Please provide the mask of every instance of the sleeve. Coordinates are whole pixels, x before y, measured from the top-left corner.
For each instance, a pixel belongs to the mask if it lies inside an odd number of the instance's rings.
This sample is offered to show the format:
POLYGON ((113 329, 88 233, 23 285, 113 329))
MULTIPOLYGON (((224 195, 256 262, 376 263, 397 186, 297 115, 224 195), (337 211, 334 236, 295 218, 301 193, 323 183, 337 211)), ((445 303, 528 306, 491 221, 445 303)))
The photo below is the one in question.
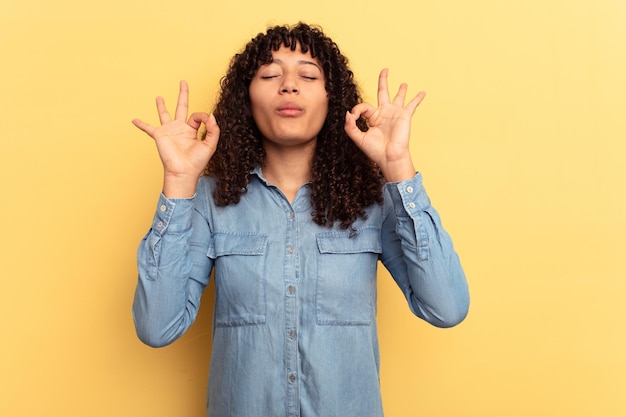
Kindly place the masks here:
POLYGON ((198 207, 202 200, 201 196, 197 195, 189 199, 167 199, 161 194, 151 228, 141 242, 138 251, 138 280, 132 307, 133 319, 138 337, 146 344, 155 347, 161 347, 169 344, 184 334, 194 321, 198 311, 202 294, 209 280, 213 262, 206 256, 211 237, 210 226, 198 207))
POLYGON ((385 184, 385 209, 382 234, 383 248, 382 261, 402 291, 412 312, 417 316, 438 327, 453 327, 465 319, 469 308, 469 292, 465 275, 450 237, 443 227, 438 213, 432 206, 423 186, 421 174, 417 173, 414 178, 402 182, 385 184))

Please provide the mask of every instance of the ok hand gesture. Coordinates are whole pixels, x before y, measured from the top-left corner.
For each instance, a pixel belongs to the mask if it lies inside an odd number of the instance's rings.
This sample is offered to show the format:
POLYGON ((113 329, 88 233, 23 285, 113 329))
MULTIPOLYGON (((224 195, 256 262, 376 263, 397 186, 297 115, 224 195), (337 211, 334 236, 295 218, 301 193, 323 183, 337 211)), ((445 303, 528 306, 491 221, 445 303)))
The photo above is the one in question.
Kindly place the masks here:
POLYGON ((189 89, 186 82, 181 81, 179 94, 174 119, 170 115, 166 108, 165 103, 162 97, 157 97, 156 104, 161 126, 156 127, 137 119, 132 120, 133 124, 153 138, 156 144, 158 152, 164 168, 164 177, 163 194, 169 198, 183 198, 193 196, 198 179, 202 173, 216 149, 219 136, 219 128, 213 115, 206 113, 194 113, 187 119, 188 109, 189 89), (198 132, 203 123, 206 127, 206 137, 199 141, 198 132))
POLYGON ((387 79, 389 70, 383 69, 379 75, 378 86, 378 109, 367 103, 357 104, 346 116, 345 130, 348 135, 363 152, 380 167, 387 181, 402 181, 413 177, 416 173, 409 151, 409 144, 411 119, 416 109, 426 95, 423 91, 419 93, 405 105, 404 103, 407 91, 407 84, 401 84, 395 97, 390 101, 387 79), (356 126, 356 121, 362 115, 367 121, 369 128, 365 133, 356 126))

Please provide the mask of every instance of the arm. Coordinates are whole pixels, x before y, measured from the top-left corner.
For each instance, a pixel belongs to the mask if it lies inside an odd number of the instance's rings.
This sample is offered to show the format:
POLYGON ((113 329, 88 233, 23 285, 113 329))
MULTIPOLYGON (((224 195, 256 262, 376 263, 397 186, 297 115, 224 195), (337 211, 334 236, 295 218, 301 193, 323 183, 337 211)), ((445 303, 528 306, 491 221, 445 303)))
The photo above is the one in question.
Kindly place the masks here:
POLYGON ((421 174, 417 174, 413 179, 397 183, 387 183, 385 190, 385 219, 383 225, 383 249, 382 262, 389 271, 407 299, 411 311, 417 316, 438 327, 451 327, 459 323, 466 317, 469 306, 469 294, 465 275, 450 237, 443 227, 438 213, 431 204, 422 184, 421 174))
POLYGON ((194 113, 188 118, 189 89, 184 80, 181 84, 174 119, 170 115, 161 96, 155 100, 161 126, 153 126, 138 119, 133 119, 133 124, 154 139, 164 170, 163 192, 158 204, 152 227, 141 243, 138 253, 139 278, 133 305, 133 315, 138 336, 147 344, 154 346, 162 346, 170 343, 182 335, 195 320, 202 292, 207 283, 212 264, 206 256, 210 234, 207 220, 201 214, 198 205, 205 201, 202 186, 198 190, 198 196, 193 197, 200 177, 216 148, 220 130, 213 116, 206 113, 194 113), (198 131, 203 123, 207 132, 204 138, 199 138, 198 131))
POLYGON ((145 343, 154 347, 165 346, 183 335, 195 320, 200 304, 201 295, 209 281, 212 262, 206 255, 211 235, 208 224, 196 206, 204 198, 201 186, 197 196, 191 199, 168 199, 161 195, 151 229, 141 242, 138 252, 138 266, 139 276, 132 309, 137 336, 145 343))
POLYGON ((390 100, 387 79, 388 72, 385 68, 380 74, 378 84, 378 108, 366 103, 357 104, 346 116, 345 131, 358 147, 379 166, 388 182, 385 187, 385 219, 383 225, 383 250, 382 261, 402 290, 413 313, 438 327, 452 327, 463 320, 469 307, 469 297, 466 279, 449 235, 443 228, 437 211, 433 208, 423 187, 421 175, 417 174, 409 153, 410 126, 413 113, 426 95, 422 91, 404 105, 408 86, 402 83, 394 99, 390 100), (363 132, 356 125, 356 120, 362 116, 367 120, 368 130, 363 132))

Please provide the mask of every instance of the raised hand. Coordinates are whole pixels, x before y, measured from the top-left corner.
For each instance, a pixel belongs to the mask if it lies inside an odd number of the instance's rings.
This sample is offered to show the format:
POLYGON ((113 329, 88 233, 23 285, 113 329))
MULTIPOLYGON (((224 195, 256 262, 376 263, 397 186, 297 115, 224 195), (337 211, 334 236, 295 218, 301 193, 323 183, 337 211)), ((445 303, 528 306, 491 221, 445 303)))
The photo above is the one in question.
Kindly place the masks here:
POLYGON ((163 97, 157 97, 156 104, 161 126, 153 126, 138 119, 134 119, 132 123, 154 139, 164 168, 164 177, 163 194, 169 198, 180 198, 191 197, 195 192, 195 188, 198 180, 215 151, 219 137, 219 128, 213 115, 206 113, 194 113, 188 118, 189 87, 185 81, 181 81, 177 104, 173 120, 166 108, 163 97), (202 141, 198 138, 198 132, 203 123, 206 127, 206 134, 202 141))
POLYGON ((378 107, 376 108, 367 103, 361 103, 355 106, 346 116, 345 131, 358 147, 373 161, 380 167, 387 181, 400 181, 411 178, 415 175, 415 168, 412 162, 409 150, 410 128, 412 117, 416 109, 425 96, 425 92, 420 92, 405 105, 405 100, 408 87, 406 83, 401 84, 397 93, 391 102, 388 87, 388 69, 383 69, 379 75, 378 86, 378 107), (369 128, 365 133, 356 126, 356 121, 361 116, 365 117, 369 128))

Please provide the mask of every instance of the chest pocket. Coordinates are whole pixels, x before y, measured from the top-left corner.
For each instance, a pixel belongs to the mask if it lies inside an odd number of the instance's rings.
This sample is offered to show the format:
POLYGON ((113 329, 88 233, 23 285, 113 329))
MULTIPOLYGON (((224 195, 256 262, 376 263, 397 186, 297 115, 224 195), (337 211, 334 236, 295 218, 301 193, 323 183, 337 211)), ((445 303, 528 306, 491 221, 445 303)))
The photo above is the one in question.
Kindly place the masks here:
POLYGON ((367 228, 358 230, 355 236, 350 237, 350 231, 322 233, 317 235, 317 246, 320 254, 317 267, 316 308, 317 324, 322 325, 370 325, 375 318, 376 302, 376 274, 377 262, 382 251, 380 232, 379 228, 367 228))
POLYGON ((214 234, 207 256, 214 260, 215 282, 216 287, 215 310, 215 322, 217 326, 239 326, 265 323, 266 315, 265 283, 266 255, 268 236, 263 234, 219 232, 214 234))

